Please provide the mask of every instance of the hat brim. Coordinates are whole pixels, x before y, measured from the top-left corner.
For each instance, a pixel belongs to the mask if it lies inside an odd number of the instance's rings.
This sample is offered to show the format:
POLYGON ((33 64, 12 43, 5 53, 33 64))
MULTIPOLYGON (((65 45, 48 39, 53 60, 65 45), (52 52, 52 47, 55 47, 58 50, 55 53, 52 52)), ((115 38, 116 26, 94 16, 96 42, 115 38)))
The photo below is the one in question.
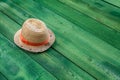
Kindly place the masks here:
POLYGON ((42 52, 46 50, 51 47, 55 40, 55 36, 53 32, 49 29, 48 30, 50 38, 48 42, 49 43, 44 45, 38 46, 34 46, 28 45, 24 43, 20 40, 21 29, 17 31, 14 36, 14 41, 16 45, 25 50, 32 52, 42 52))

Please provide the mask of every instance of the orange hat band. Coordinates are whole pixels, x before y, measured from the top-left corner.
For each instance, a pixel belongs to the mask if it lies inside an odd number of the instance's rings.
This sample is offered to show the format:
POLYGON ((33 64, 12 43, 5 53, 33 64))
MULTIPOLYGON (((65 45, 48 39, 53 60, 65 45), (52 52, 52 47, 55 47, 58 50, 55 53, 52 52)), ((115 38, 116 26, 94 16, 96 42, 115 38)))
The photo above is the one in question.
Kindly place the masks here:
POLYGON ((20 38, 22 42, 28 45, 35 46, 39 46, 47 44, 49 40, 49 38, 46 40, 40 43, 35 43, 27 41, 22 35, 23 34, 20 34, 20 38))

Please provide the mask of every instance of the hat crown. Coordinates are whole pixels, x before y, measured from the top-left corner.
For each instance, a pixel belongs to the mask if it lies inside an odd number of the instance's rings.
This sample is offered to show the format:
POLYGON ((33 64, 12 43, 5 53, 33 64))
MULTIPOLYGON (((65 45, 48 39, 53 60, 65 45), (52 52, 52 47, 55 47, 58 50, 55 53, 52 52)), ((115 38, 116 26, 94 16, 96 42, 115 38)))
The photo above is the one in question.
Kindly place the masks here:
POLYGON ((26 21, 24 25, 33 31, 37 32, 41 32, 41 31, 45 30, 46 26, 45 25, 42 21, 35 19, 31 19, 27 21, 26 21))
POLYGON ((48 30, 45 24, 45 23, 40 20, 32 18, 30 19, 29 19, 26 21, 24 23, 22 27, 21 35, 22 33, 22 35, 27 41, 35 43, 39 43, 44 41, 48 39, 49 35, 48 30))

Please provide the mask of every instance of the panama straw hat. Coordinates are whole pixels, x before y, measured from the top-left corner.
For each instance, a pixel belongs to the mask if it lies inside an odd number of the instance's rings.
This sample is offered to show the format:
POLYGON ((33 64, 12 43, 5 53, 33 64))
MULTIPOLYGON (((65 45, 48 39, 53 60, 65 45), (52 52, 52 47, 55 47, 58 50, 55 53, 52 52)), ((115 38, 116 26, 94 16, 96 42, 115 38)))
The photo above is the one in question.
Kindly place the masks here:
POLYGON ((44 22, 38 19, 31 18, 27 20, 23 23, 23 24, 21 29, 16 32, 14 36, 14 40, 15 44, 21 48, 31 52, 42 52, 46 50, 51 47, 52 44, 54 43, 55 39, 54 33, 49 29, 47 28, 44 22))

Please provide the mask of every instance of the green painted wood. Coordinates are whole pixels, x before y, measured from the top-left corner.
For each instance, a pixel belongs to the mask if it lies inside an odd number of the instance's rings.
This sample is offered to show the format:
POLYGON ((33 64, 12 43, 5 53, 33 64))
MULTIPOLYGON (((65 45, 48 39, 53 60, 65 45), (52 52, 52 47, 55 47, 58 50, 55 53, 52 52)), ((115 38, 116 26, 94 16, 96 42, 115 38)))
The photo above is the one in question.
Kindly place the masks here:
POLYGON ((116 6, 120 7, 120 0, 102 0, 105 1, 116 6))
POLYGON ((0 80, 8 80, 4 75, 0 72, 0 80))
MULTIPOLYGON (((94 78, 93 78, 85 72, 78 67, 76 66, 71 62, 67 59, 54 50, 52 49, 47 50, 49 51, 42 53, 44 54, 32 54, 28 52, 25 52, 31 57, 32 57, 35 61, 41 65, 47 70, 59 79, 62 80, 71 80, 69 79, 76 80, 94 80, 94 78)), ((0 22, 0 32, 3 34, 9 39, 13 42, 13 38, 14 34, 20 27, 20 25, 19 25, 10 19, 2 13, 0 13, 0 17, 2 20, 2 22, 0 22), (8 26, 11 25, 13 26, 8 26), (13 24, 15 25, 12 25, 13 24)), ((21 24, 23 23, 20 23, 24 21, 20 18, 23 18, 23 17, 18 18, 18 16, 16 16, 13 14, 15 19, 18 20, 18 23, 21 24)), ((9 6, 3 3, 5 7, 7 7, 9 6)), ((6 9, 2 7, 0 7, 3 9, 6 9)), ((23 14, 24 18, 26 18, 25 17, 23 14)), ((11 10, 11 8, 8 9, 11 10)), ((11 14, 11 12, 8 13, 11 14)), ((14 12, 17 13, 19 12, 14 12)), ((14 9, 13 11, 15 11, 14 9)))
MULTIPOLYGON (((70 80, 70 79, 75 80, 95 80, 92 78, 89 77, 91 76, 87 76, 85 72, 79 70, 79 68, 77 68, 69 62, 64 58, 63 57, 59 58, 61 56, 57 55, 59 59, 60 59, 63 61, 65 62, 63 64, 65 65, 66 63, 66 66, 62 66, 62 64, 58 64, 60 65, 57 64, 60 63, 60 60, 59 60, 59 63, 58 61, 57 57, 56 59, 54 57, 56 52, 52 50, 50 50, 48 54, 41 54, 44 56, 40 56, 40 54, 36 56, 34 54, 33 57, 35 57, 36 61, 40 63, 41 64, 43 64, 44 68, 48 68, 52 70, 50 71, 53 72, 57 74, 59 73, 59 75, 58 76, 62 78, 59 80, 65 79, 65 80, 69 79, 70 80), (54 56, 53 57, 49 56, 50 52, 52 54, 54 54, 54 56), (57 63, 54 62, 55 59, 56 61, 57 63), (53 66, 56 66, 57 65, 57 68, 53 66), (71 68, 73 67, 73 69, 69 69, 71 68), (66 71, 64 70, 65 68, 66 70, 66 71), (43 58, 41 59, 38 58, 43 58), (69 65, 70 67, 67 66, 69 65), (45 59, 47 60, 44 60, 45 59), (65 75, 62 75, 63 74, 65 75)), ((8 63, 6 60, 7 64, 4 64, 4 62, 1 66, 4 65, 2 66, 6 68, 0 68, 4 70, 4 69, 9 68, 7 69, 11 71, 2 71, 7 73, 4 74, 9 75, 7 76, 10 80, 14 79, 13 76, 10 78, 11 74, 14 75, 16 80, 18 79, 22 80, 21 79, 29 80, 27 79, 34 80, 32 79, 37 80, 53 80, 55 79, 51 79, 48 75, 49 74, 45 74, 45 71, 42 71, 41 74, 37 75, 39 77, 35 78, 34 78, 38 72, 39 74, 41 69, 39 70, 32 70, 36 67, 31 65, 34 62, 28 63, 28 59, 27 62, 27 67, 20 67, 25 65, 24 64, 25 62, 21 64, 17 62, 17 64, 15 61, 11 61, 11 59, 10 59, 8 63), (16 74, 18 70, 19 74, 18 72, 17 76, 15 76, 15 72, 16 74), (23 75, 27 77, 30 77, 28 78, 23 77, 23 75), (29 76, 27 75, 25 74, 29 74, 29 76), (18 65, 19 64, 21 65, 18 65), (31 66, 33 67, 30 67, 31 66), (27 70, 29 71, 26 71, 27 70), (41 77, 43 78, 40 78, 41 77)), ((19 49, 17 49, 19 53, 17 54, 17 52, 11 51, 18 55, 19 54, 21 54, 19 49)), ((14 59, 16 58, 12 57, 13 58, 12 60, 16 60, 14 59)), ((10 57, 12 56, 6 55, 9 57, 10 57)), ((4 60, 5 63, 5 60, 3 58, 1 59, 4 60)), ((18 56, 20 57, 19 60, 21 60, 20 58, 22 57, 18 56)), ((14 45, 12 44, 12 46, 16 46, 14 45)), ((5 41, 7 40, 2 39, 5 41)), ((11 50, 10 48, 7 49, 11 50)), ((5 43, 8 44, 8 43, 9 42, 5 43)), ((3 41, 2 43, 4 43, 3 41)), ((4 52, 3 54, 5 54, 4 52)), ((6 59, 8 59, 7 57, 6 59)))
POLYGON ((98 21, 110 27, 111 28, 112 28, 120 32, 120 18, 119 20, 120 16, 120 9, 113 7, 113 6, 101 1, 102 0, 78 0, 80 1, 72 0, 67 1, 69 0, 58 0, 60 1, 65 4, 66 4, 75 9, 91 17, 92 18, 93 18, 98 21))
MULTIPOLYGON (((87 71, 98 79, 104 79, 102 80, 113 79, 119 79, 119 63, 120 65, 119 61, 120 51, 112 46, 101 40, 93 35, 92 35, 88 32, 83 30, 79 27, 75 25, 51 11, 43 7, 41 7, 35 3, 33 1, 32 3, 26 2, 29 4, 25 4, 20 1, 19 4, 15 3, 20 6, 20 10, 16 5, 16 11, 20 12, 18 13, 23 12, 28 14, 25 15, 29 16, 28 15, 32 17, 32 15, 43 20, 47 23, 48 27, 50 27, 55 33, 57 37, 56 44, 54 44, 53 48, 57 50, 62 54, 71 60, 77 65, 81 67, 85 70, 87 71), (39 8, 41 10, 38 10, 38 6, 39 8), (72 40, 71 38, 72 35, 72 40)), ((11 6, 13 7, 14 7, 13 4, 8 3, 10 6, 2 10, 4 13, 10 16, 10 12, 11 13, 8 8, 10 7, 11 6), (9 13, 5 13, 7 9, 8 9, 9 13)), ((12 19, 19 23, 19 19, 16 18, 14 18, 18 16, 11 16, 12 19)), ((19 14, 14 13, 14 10, 12 10, 12 12, 20 17, 19 14)), ((22 14, 21 17, 22 19, 22 14)), ((4 33, 6 32, 1 32, 4 33)), ((23 16, 25 16, 24 14, 23 16)), ((112 31, 111 32, 112 34, 112 31)))
POLYGON ((89 32, 95 35, 103 40, 107 42, 113 46, 119 49, 120 49, 120 38, 117 37, 120 37, 120 33, 112 29, 108 28, 106 27, 108 26, 103 25, 98 22, 97 22, 94 20, 85 15, 81 14, 80 12, 76 11, 68 6, 67 6, 63 4, 58 1, 54 0, 54 3, 52 3, 52 0, 46 1, 44 0, 44 5, 48 8, 52 10, 58 14, 62 16, 68 20, 76 24, 80 27, 89 32), (54 5, 55 2, 57 5, 54 5))
POLYGON ((25 54, 12 43, 8 40, 2 35, 0 33, 0 56, 1 54, 0 59, 0 72, 1 72, 10 80, 49 80, 47 79, 52 80, 58 80, 54 77, 43 68, 34 61, 27 55, 25 54))

